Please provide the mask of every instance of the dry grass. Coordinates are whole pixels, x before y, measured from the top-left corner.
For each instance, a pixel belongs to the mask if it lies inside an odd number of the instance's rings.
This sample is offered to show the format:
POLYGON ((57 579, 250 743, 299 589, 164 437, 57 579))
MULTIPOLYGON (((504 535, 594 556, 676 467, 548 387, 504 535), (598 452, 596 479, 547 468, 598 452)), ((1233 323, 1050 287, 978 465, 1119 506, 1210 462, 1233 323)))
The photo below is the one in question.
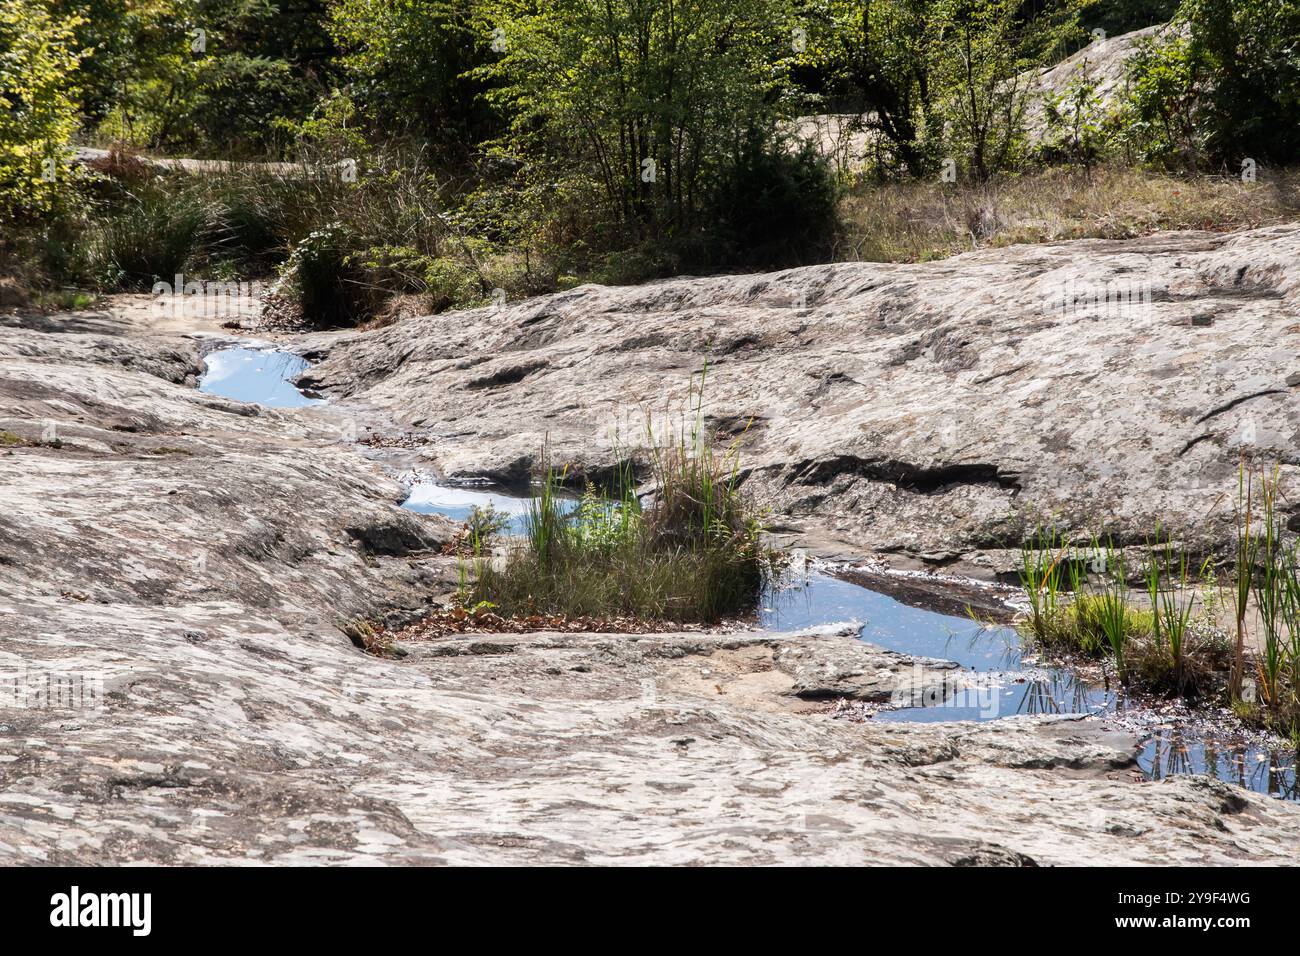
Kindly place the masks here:
POLYGON ((1087 172, 1053 169, 971 185, 924 182, 855 185, 842 202, 843 234, 836 251, 837 260, 903 262, 932 260, 980 248, 1081 238, 1132 238, 1163 230, 1194 229, 1225 231, 1270 225, 1300 218, 1300 169, 1260 170, 1258 182, 1248 185, 1235 178, 1205 176, 1189 178, 1136 168, 1106 167, 1087 172))

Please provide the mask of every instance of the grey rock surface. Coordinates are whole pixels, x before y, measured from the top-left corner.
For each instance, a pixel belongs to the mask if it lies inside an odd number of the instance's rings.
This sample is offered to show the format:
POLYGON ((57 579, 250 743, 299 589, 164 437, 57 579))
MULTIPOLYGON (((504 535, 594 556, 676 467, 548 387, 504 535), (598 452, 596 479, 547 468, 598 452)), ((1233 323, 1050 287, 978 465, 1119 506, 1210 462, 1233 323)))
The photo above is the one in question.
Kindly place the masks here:
POLYGON ((600 474, 643 441, 647 425, 681 422, 691 382, 708 366, 703 413, 716 434, 738 438, 749 485, 771 507, 777 529, 933 566, 954 565, 992 575, 1010 569, 1009 553, 1041 521, 1081 536, 1106 531, 1120 543, 1143 543, 1159 521, 1193 550, 1230 550, 1239 460, 1278 463, 1292 522, 1300 524, 1300 226, 1288 225, 1232 234, 1168 233, 1131 241, 1092 240, 994 249, 923 264, 836 264, 766 274, 677 280, 624 288, 590 286, 504 306, 416 319, 331 343, 307 379, 315 388, 388 410, 422 439, 429 464, 449 475, 521 480, 538 467, 543 447, 573 474, 600 474))
MULTIPOLYGON (((1156 243, 1018 250, 913 268, 845 266, 618 290, 588 288, 506 308, 413 321, 365 336, 305 339, 295 347, 330 359, 308 374, 337 399, 321 409, 262 410, 195 391, 205 341, 162 332, 128 316, 106 313, 0 318, 0 678, 0 863, 889 863, 956 864, 1291 863, 1300 807, 1196 777, 1144 783, 1133 769, 1134 740, 1099 721, 1014 718, 992 724, 899 725, 837 718, 834 697, 877 703, 918 675, 908 658, 860 643, 848 628, 798 634, 482 635, 409 645, 397 660, 364 654, 343 633, 351 621, 409 618, 455 583, 454 560, 436 553, 453 531, 448 521, 400 511, 401 486, 351 439, 367 416, 405 418, 433 462, 451 472, 526 472, 548 430, 557 450, 590 468, 610 461, 603 427, 618 409, 685 390, 687 375, 712 355, 709 414, 718 425, 754 416, 751 476, 805 520, 864 544, 972 548, 1017 497, 1067 487, 1106 493, 1136 522, 1142 509, 1122 492, 1163 482, 1187 419, 1283 380, 1296 369, 1284 312, 1293 300, 1294 230, 1230 237, 1183 236, 1156 243), (1096 275, 1178 255, 1187 292, 1160 320, 1121 328, 1077 320, 1038 324, 1008 310, 1010 292, 1072 262, 1096 275), (1080 441, 1121 454, 1146 449, 1146 466, 1102 474, 1041 422, 1129 404, 1078 387, 1077 375, 1150 396, 1152 407, 1083 431, 1080 441), (962 416, 958 440, 937 459, 949 483, 890 481, 889 462, 927 462, 941 415, 962 416), (1173 320, 1215 303, 1215 338, 1173 320), (1194 374, 1190 340, 1226 369, 1214 378, 1194 374), (1016 481, 971 482, 977 464, 1016 481), (975 380, 1030 360, 989 387, 975 380), (806 291, 806 310, 775 296, 806 291)), ((1272 391, 1213 414, 1185 459, 1208 470, 1232 447, 1222 436, 1255 410, 1263 441, 1290 442, 1294 393, 1272 391)), ((950 678, 952 665, 923 661, 920 680, 950 678)), ((1177 485, 1163 499, 1192 507, 1177 485)))

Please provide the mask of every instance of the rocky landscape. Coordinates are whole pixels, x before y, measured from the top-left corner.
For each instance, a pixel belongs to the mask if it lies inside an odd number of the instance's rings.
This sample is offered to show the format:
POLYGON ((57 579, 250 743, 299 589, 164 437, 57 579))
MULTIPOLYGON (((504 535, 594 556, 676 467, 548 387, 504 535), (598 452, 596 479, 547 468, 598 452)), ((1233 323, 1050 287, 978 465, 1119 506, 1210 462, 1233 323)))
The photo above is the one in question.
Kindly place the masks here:
POLYGON ((1046 517, 1140 542, 1159 519, 1195 549, 1225 547, 1240 455, 1279 462, 1291 509, 1300 501, 1300 226, 1230 234, 1192 233, 992 250, 921 265, 839 264, 766 275, 677 280, 632 288, 589 287, 503 306, 408 320, 375 331, 284 336, 284 345, 316 363, 298 382, 330 403, 305 409, 263 409, 197 391, 203 356, 223 339, 133 308, 0 318, 0 655, 8 699, 0 708, 0 859, 7 863, 895 863, 962 864, 1290 863, 1300 807, 1201 776, 1146 782, 1134 767, 1134 738, 1102 720, 1020 716, 985 724, 893 724, 837 717, 836 699, 883 704, 905 682, 942 680, 950 664, 913 661, 834 628, 792 633, 538 634, 448 637, 377 657, 354 646, 359 621, 408 621, 455 585, 451 521, 401 510, 400 467, 522 482, 548 453, 580 474, 601 474, 637 444, 646 420, 680 416, 691 377, 708 367, 704 411, 718 434, 742 442, 747 485, 764 499, 783 538, 821 551, 990 577, 1005 573, 1024 533, 1046 517), (41 695, 71 680, 83 693, 77 707, 41 695))
POLYGON ((1241 456, 1280 464, 1293 529, 1300 531, 1300 225, 1231 234, 1165 233, 1132 242, 1093 240, 988 250, 925 264, 838 264, 761 275, 677 280, 633 288, 586 287, 502 307, 430 317, 314 345, 305 354, 320 361, 301 382, 334 396, 387 410, 424 442, 427 456, 446 474, 521 481, 536 467, 543 447, 577 474, 607 472, 623 448, 643 444, 647 420, 677 422, 692 380, 707 368, 706 419, 721 435, 741 438, 748 484, 767 499, 778 526, 835 553, 892 555, 898 563, 950 566, 986 578, 1009 570, 1020 542, 1040 521, 1076 531, 1106 531, 1122 543, 1143 543, 1159 521, 1194 550, 1222 549, 1233 540, 1231 505, 1241 456))

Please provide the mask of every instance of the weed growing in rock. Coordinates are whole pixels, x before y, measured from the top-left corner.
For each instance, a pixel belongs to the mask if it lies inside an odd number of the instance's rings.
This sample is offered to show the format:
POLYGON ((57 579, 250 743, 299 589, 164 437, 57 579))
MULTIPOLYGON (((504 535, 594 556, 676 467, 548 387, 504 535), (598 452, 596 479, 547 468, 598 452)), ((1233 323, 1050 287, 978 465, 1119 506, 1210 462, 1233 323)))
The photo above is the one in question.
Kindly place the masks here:
POLYGON ((466 543, 475 555, 486 552, 492 544, 507 528, 510 522, 510 515, 501 511, 491 504, 484 507, 474 505, 471 509, 468 517, 465 522, 465 531, 466 543))

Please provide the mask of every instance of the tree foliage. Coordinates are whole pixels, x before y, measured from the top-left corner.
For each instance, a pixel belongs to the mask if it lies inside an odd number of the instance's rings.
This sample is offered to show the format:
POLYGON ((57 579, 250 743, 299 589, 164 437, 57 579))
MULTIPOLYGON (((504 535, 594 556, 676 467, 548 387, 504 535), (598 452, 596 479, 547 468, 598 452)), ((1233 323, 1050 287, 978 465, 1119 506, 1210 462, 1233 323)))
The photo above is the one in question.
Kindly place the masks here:
POLYGON ((506 148, 562 178, 577 171, 592 176, 608 213, 639 237, 651 229, 679 233, 696 225, 710 190, 734 165, 752 130, 772 130, 781 108, 781 73, 790 47, 782 47, 791 17, 784 0, 550 0, 536 5, 525 0, 489 0, 480 7, 479 30, 495 39, 498 57, 480 72, 495 85, 491 97, 511 118, 506 148))
POLYGON ((1169 165, 1193 167, 1207 163, 1236 170, 1244 160, 1294 162, 1300 155, 1300 4, 1296 0, 1184 0, 1169 36, 1143 44, 1129 67, 1128 129, 1140 158, 1169 165))
POLYGON ((930 175, 944 158, 981 179, 1014 164, 1018 157, 1033 70, 1079 34, 1078 15, 1084 4, 1079 0, 1054 0, 1030 5, 1018 0, 825 0, 809 9, 816 36, 804 59, 825 69, 832 88, 846 97, 881 143, 884 170, 898 169, 914 176, 930 175))
POLYGON ((77 105, 72 92, 82 53, 77 47, 74 29, 80 24, 76 19, 58 19, 45 0, 0 0, 0 220, 16 220, 49 211, 58 199, 70 175, 65 148, 77 127, 77 105))
POLYGON ((495 116, 483 97, 484 85, 470 75, 488 59, 488 42, 474 28, 471 4, 438 0, 340 0, 331 7, 328 30, 341 51, 340 61, 350 98, 355 101, 374 127, 426 139, 446 154, 460 157, 495 131, 495 116))

